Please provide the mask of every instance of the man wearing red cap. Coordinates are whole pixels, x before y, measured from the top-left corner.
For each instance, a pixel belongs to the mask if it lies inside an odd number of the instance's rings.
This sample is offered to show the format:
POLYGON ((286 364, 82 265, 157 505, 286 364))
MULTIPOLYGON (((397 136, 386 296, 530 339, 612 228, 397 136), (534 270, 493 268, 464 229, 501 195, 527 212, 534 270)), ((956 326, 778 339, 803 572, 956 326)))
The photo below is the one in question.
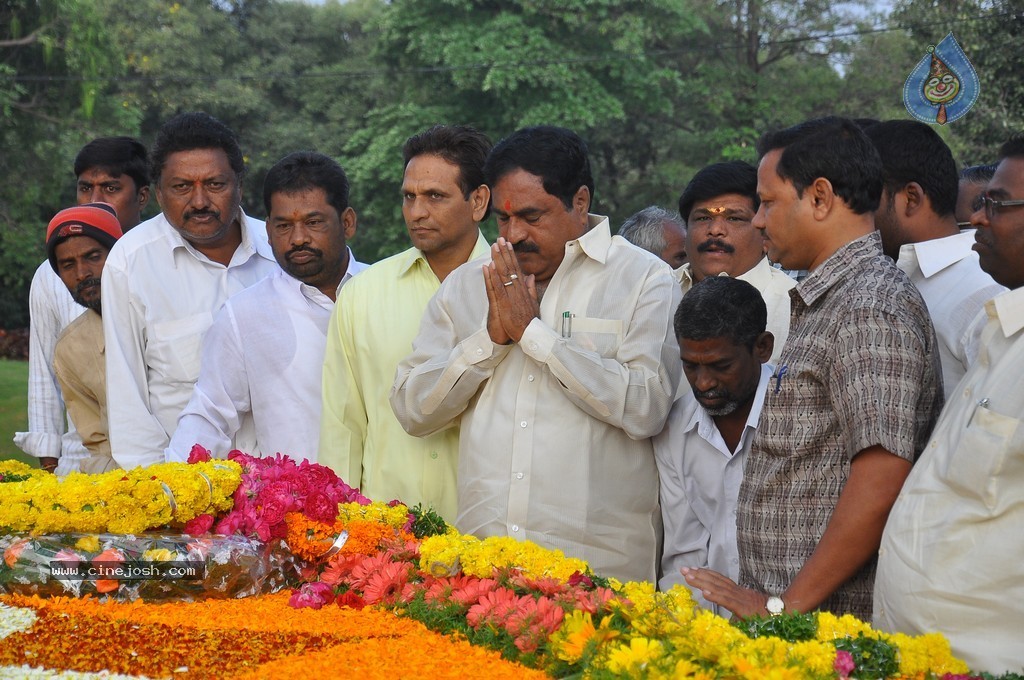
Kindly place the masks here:
MULTIPOLYGON (((60 335, 66 327, 83 313, 84 308, 75 302, 47 259, 40 264, 33 277, 29 297, 31 320, 29 350, 28 431, 15 433, 14 443, 26 453, 37 458, 43 469, 62 474, 77 470, 81 459, 89 455, 73 425, 65 416, 65 406, 53 369, 54 348, 60 335)), ((103 202, 114 206, 123 232, 127 232, 141 221, 141 215, 148 202, 150 187, 147 151, 141 143, 130 137, 99 137, 86 144, 75 157, 73 167, 76 178, 77 204, 103 202)))
POLYGON ((81 464, 81 471, 89 473, 100 473, 117 467, 111 456, 107 432, 105 363, 104 358, 104 337, 101 317, 100 276, 109 251, 123 233, 114 208, 104 203, 89 203, 60 211, 50 222, 47 230, 46 247, 49 263, 67 288, 75 302, 86 308, 85 312, 69 325, 60 336, 54 351, 54 368, 70 417, 90 454, 81 464))

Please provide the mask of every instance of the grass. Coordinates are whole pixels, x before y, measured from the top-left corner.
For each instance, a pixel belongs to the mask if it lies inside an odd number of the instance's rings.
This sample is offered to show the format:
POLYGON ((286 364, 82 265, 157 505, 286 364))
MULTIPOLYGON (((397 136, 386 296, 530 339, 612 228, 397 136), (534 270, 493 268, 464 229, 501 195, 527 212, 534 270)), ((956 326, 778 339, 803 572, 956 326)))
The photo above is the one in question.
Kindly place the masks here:
POLYGON ((27 403, 28 363, 24 361, 0 360, 0 460, 15 459, 34 464, 35 459, 24 454, 13 442, 14 432, 27 430, 27 403))

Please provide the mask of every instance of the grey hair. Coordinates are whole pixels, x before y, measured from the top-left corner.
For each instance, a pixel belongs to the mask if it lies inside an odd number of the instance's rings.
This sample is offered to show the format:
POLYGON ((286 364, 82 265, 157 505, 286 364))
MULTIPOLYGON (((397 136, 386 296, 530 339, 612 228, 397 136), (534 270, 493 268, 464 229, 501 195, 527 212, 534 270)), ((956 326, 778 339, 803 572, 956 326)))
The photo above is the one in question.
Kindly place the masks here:
POLYGON ((639 211, 625 220, 617 233, 634 245, 659 256, 666 246, 664 235, 663 223, 670 222, 679 225, 685 232, 685 224, 677 214, 658 206, 649 206, 639 211))

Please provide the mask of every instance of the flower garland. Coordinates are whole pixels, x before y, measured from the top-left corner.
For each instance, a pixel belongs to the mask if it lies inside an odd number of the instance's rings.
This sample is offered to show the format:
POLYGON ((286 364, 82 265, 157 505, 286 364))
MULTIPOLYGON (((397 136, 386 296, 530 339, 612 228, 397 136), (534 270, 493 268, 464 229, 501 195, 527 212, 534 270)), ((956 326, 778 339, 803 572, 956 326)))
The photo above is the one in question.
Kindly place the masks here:
POLYGON ((552 578, 566 582, 573 574, 590 572, 587 564, 582 560, 566 557, 561 551, 545 549, 531 542, 517 540, 510 537, 491 537, 481 540, 475 537, 454 532, 426 538, 420 548, 422 562, 433 576, 454 575, 460 572, 471 576, 490 577, 494 569, 513 569, 530 578, 552 578))
POLYGON ((356 503, 342 503, 338 509, 338 519, 331 523, 315 521, 298 512, 286 513, 285 520, 287 529, 286 542, 291 552, 307 560, 317 560, 335 554, 356 554, 369 555, 379 552, 388 544, 397 541, 401 543, 413 540, 413 536, 408 530, 412 522, 410 513, 405 505, 374 502, 368 505, 356 503))
MULTIPOLYGON (((11 532, 50 533, 76 532, 133 534, 172 523, 183 525, 205 513, 218 513, 232 507, 232 495, 240 481, 241 466, 229 461, 211 461, 200 465, 168 463, 128 471, 116 470, 94 475, 74 473, 62 480, 51 474, 34 474, 18 481, 0 483, 0 528, 11 532)), ((20 477, 17 469, 7 465, 4 478, 11 472, 20 477)))

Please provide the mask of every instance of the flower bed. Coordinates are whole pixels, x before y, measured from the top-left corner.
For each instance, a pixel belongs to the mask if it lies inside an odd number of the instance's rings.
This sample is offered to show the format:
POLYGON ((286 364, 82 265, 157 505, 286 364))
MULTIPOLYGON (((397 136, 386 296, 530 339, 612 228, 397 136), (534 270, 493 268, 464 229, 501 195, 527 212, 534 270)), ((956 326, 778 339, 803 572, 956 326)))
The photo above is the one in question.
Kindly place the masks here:
MULTIPOLYGON (((940 634, 913 637, 884 634, 853 618, 823 613, 785 616, 736 624, 696 607, 685 586, 660 594, 651 583, 622 583, 593 574, 585 563, 527 542, 460 535, 431 512, 397 503, 371 502, 320 465, 296 464, 286 458, 257 459, 236 452, 230 456, 242 470, 230 512, 205 517, 200 525, 265 541, 283 538, 300 567, 301 581, 292 592, 237 600, 172 604, 114 603, 128 584, 116 583, 99 600, 5 596, 1 632, 11 631, 0 644, 0 664, 91 672, 103 670, 140 675, 192 674, 201 677, 281 677, 334 669, 392 677, 477 677, 530 676, 527 667, 554 677, 846 678, 953 678, 968 671, 940 634)), ((211 465, 200 449, 191 458, 195 464, 211 465)), ((19 569, 19 554, 5 566, 19 569)))

